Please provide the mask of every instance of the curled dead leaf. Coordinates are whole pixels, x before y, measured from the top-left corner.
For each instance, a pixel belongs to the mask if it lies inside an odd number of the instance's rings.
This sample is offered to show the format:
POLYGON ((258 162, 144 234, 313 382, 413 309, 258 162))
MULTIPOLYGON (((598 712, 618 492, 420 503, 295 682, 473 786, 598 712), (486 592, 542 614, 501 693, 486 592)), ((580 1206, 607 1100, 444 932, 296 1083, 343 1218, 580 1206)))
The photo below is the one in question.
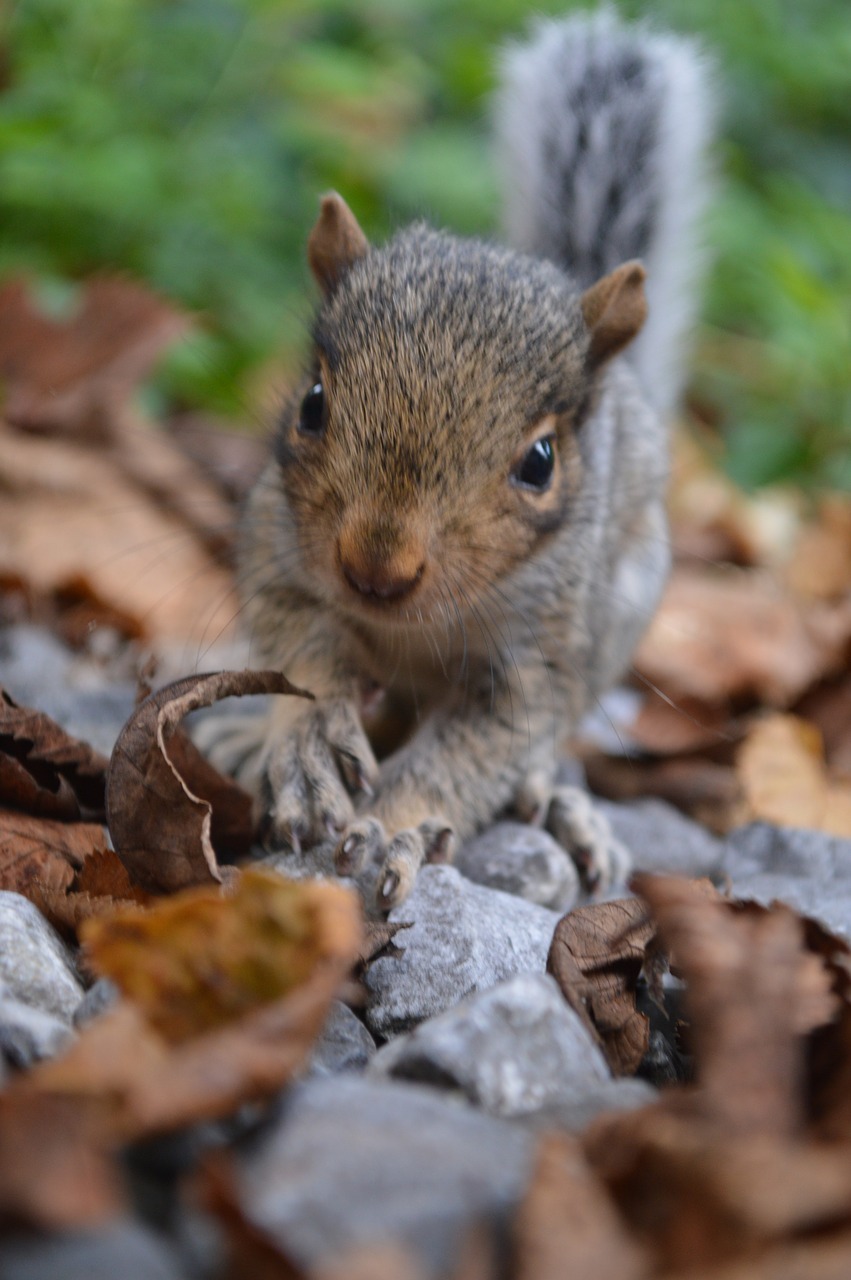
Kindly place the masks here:
POLYGON ((79 819, 84 812, 93 818, 103 813, 107 759, 90 746, 69 734, 44 713, 18 704, 6 690, 0 687, 0 802, 32 814, 66 821, 79 819))
POLYGON ((249 867, 239 876, 234 890, 226 897, 217 889, 193 889, 161 901, 145 913, 117 911, 110 918, 91 921, 82 931, 87 954, 95 971, 114 980, 124 994, 142 1007, 148 1020, 167 1041, 178 1043, 279 999, 306 981, 314 970, 348 960, 360 944, 360 929, 351 894, 338 886, 311 881, 291 881, 263 868, 249 867))
POLYGON ((832 1020, 837 1008, 830 974, 821 957, 806 951, 803 921, 790 909, 777 904, 770 909, 728 903, 699 884, 675 877, 644 875, 634 877, 634 886, 649 905, 662 942, 679 974, 686 980, 685 1004, 691 1018, 690 1041, 696 1058, 697 1090, 694 1096, 701 1111, 722 1134, 737 1135, 766 1134, 783 1137, 799 1132, 804 1120, 804 1035, 832 1020))
POLYGON ((635 993, 637 982, 648 957, 655 930, 644 905, 637 898, 589 905, 573 910, 557 924, 546 966, 556 979, 565 997, 602 1048, 614 1073, 619 1075, 634 1074, 648 1048, 649 1028, 647 1018, 636 1009, 635 993))
POLYGON ((99 970, 114 978, 131 996, 88 1025, 64 1056, 38 1066, 12 1087, 41 1094, 107 1100, 110 1106, 112 1131, 117 1139, 130 1140, 227 1114, 243 1102, 270 1097, 304 1064, 324 1023, 330 1004, 361 948, 360 906, 354 894, 336 884, 288 881, 268 871, 252 868, 242 874, 232 896, 216 896, 210 891, 187 891, 138 914, 120 912, 111 920, 91 920, 83 927, 99 970))
POLYGON ((212 804, 191 790, 191 781, 182 776, 172 756, 170 742, 181 720, 191 711, 230 696, 269 693, 310 697, 294 686, 279 672, 244 671, 186 677, 149 696, 138 706, 120 734, 112 754, 107 781, 107 808, 109 829, 116 850, 136 883, 152 892, 169 892, 199 884, 220 883, 221 875, 212 841, 212 804))

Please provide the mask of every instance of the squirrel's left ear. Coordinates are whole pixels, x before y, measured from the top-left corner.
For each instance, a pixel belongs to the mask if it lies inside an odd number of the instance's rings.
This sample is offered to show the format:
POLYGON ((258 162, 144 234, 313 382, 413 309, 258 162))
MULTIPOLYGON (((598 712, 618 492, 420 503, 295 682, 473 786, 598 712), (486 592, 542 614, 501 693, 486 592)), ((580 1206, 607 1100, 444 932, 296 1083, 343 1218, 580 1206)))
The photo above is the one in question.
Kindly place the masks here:
POLYGON ((319 216, 308 239, 308 261, 312 272, 324 294, 331 294, 345 272, 354 262, 368 252, 369 244, 354 215, 342 197, 334 191, 322 197, 319 216))
POLYGON ((645 269, 639 261, 628 261, 592 285, 581 297, 581 311, 590 332, 589 362, 592 368, 600 366, 627 346, 639 332, 646 318, 647 306, 644 290, 645 269))

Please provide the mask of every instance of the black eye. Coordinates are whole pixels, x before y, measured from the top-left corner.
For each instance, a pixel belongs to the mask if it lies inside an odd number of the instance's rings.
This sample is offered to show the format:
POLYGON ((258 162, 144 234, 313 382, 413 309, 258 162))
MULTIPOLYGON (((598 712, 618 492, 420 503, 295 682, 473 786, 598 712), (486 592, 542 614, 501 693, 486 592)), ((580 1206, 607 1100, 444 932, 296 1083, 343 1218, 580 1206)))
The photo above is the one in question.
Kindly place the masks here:
POLYGON ((555 464, 555 454, 553 437, 549 436, 536 441, 525 455, 514 472, 512 477, 518 484, 531 489, 542 491, 546 489, 552 477, 555 464))
POLYGON ((321 382, 317 382, 306 394, 301 405, 298 424, 298 431, 303 434, 314 436, 322 435, 325 425, 325 400, 323 387, 321 382))

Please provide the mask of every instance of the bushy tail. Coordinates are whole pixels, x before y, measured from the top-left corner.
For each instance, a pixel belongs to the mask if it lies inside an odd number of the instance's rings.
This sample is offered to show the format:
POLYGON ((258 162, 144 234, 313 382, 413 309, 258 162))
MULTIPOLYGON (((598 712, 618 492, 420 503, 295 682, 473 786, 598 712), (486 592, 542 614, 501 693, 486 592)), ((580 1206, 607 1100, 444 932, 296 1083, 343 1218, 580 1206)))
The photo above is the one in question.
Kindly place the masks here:
POLYGON ((571 272, 583 288, 630 257, 643 259, 648 271, 649 319, 629 354, 649 399, 663 414, 672 411, 681 389, 688 338, 698 302, 697 281, 703 259, 697 225, 707 198, 706 152, 713 121, 711 75, 705 58, 693 40, 626 24, 606 11, 536 24, 529 42, 509 46, 504 53, 495 110, 499 160, 503 172, 506 234, 515 248, 554 260, 571 272))

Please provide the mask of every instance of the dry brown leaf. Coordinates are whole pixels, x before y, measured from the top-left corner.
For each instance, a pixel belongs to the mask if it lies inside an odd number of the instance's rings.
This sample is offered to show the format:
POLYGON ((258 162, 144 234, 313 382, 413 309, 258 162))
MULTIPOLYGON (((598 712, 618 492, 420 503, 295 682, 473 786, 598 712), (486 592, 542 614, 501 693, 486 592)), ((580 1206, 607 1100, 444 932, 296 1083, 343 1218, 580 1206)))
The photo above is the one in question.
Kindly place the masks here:
POLYGON ((831 991, 832 978, 821 957, 806 951, 802 920, 788 908, 735 907, 712 896, 699 885, 683 879, 642 874, 635 877, 634 886, 649 905, 672 964, 686 981, 685 1005, 691 1016, 690 1043, 696 1058, 697 1102, 701 1112, 721 1133, 732 1136, 765 1134, 785 1138, 801 1131, 804 1118, 804 1036, 834 1018, 838 1003, 831 991))
POLYGON ((605 1189, 589 1168, 578 1142, 565 1135, 550 1135, 540 1141, 528 1190, 511 1226, 513 1262, 511 1280, 585 1280, 592 1275, 597 1280, 638 1280, 649 1273, 641 1251, 625 1230, 605 1189))
POLYGON ((785 571, 786 580, 795 592, 805 598, 828 600, 841 597, 851 590, 851 506, 846 495, 824 495, 820 501, 817 519, 802 528, 785 571))
MULTIPOLYGON (((62 590, 73 577, 82 578, 103 607, 98 616, 135 633, 140 628, 154 637, 212 639, 231 625, 236 609, 230 574, 220 566, 232 543, 233 507, 170 438, 153 428, 133 410, 129 395, 164 349, 187 328, 185 318, 142 286, 126 280, 99 279, 86 286, 78 313, 61 323, 40 315, 20 280, 0 289, 0 373, 4 379, 4 421, 0 422, 0 470, 4 478, 4 500, 0 517, 0 561, 7 572, 23 576, 42 599, 62 590)), ((78 639, 91 605, 84 601, 66 621, 78 639)))
POLYGON ((97 916, 110 916, 117 910, 144 907, 153 901, 150 895, 131 884, 127 871, 113 850, 101 847, 88 855, 70 883, 55 884, 41 875, 26 889, 26 894, 58 931, 72 942, 79 941, 80 927, 84 921, 97 916))
POLYGON ((114 846, 135 882, 153 892, 172 891, 194 885, 221 881, 221 876, 212 842, 212 805, 192 791, 170 758, 170 739, 183 717, 193 710, 229 696, 265 693, 310 696, 292 686, 280 672, 242 671, 187 677, 146 698, 136 709, 119 736, 110 761, 107 790, 108 823, 114 846))
POLYGON ((760 721, 750 731, 738 752, 737 767, 745 807, 743 820, 760 819, 777 824, 820 830, 839 836, 851 836, 851 779, 832 782, 824 764, 821 735, 815 726, 795 716, 777 714, 760 721))
POLYGON ((94 817, 103 812, 107 759, 88 744, 70 735, 44 713, 18 704, 6 690, 0 687, 0 802, 33 814, 66 820, 78 819, 83 811, 94 817))
POLYGON ((589 785, 594 792, 611 799, 624 800, 654 796, 666 801, 717 833, 724 834, 741 821, 741 803, 739 782, 732 766, 717 763, 700 756, 673 757, 668 759, 626 759, 596 754, 583 758, 589 785))
POLYGON ((779 1136, 762 1134, 731 1136, 689 1109, 686 1098, 672 1097, 636 1112, 604 1115, 593 1123, 582 1139, 590 1164, 608 1185, 634 1234, 656 1257, 654 1275, 725 1264, 737 1258, 752 1257, 761 1249, 787 1237, 832 1227, 851 1216, 851 1161, 847 1147, 798 1143, 779 1136))
POLYGON ((795 707, 795 714, 814 724, 822 734, 826 759, 832 774, 851 779, 851 675, 846 675, 838 680, 826 682, 809 692, 795 707))
POLYGON ((213 1216, 224 1235, 223 1263, 217 1274, 220 1280, 300 1280, 312 1280, 311 1276, 283 1251, 277 1241, 249 1218, 242 1210, 231 1162, 224 1153, 215 1153, 203 1162, 196 1179, 196 1192, 205 1210, 213 1216))
POLYGON ((349 956, 352 945, 360 943, 359 928, 352 925, 352 897, 338 886, 309 881, 289 881, 275 873, 255 866, 241 873, 234 891, 225 898, 218 889, 193 889, 160 902, 144 914, 121 911, 86 926, 83 936, 89 959, 95 971, 114 980, 124 994, 142 1007, 149 1022, 167 1041, 178 1043, 242 1016, 252 1009, 279 999, 303 983, 317 969, 349 956))
POLYGON ((832 604, 816 601, 803 607, 766 572, 723 567, 683 566, 675 569, 660 608, 637 652, 635 664, 639 672, 675 701, 686 697, 712 705, 748 698, 784 709, 820 678, 842 667, 851 635, 851 599, 832 604))
POLYGON ((8 420, 26 431, 88 433, 101 440, 110 431, 110 419, 104 408, 124 400, 152 368, 160 354, 188 329, 187 319, 142 285, 116 277, 100 277, 86 283, 78 310, 67 320, 55 320, 41 314, 34 306, 25 280, 11 280, 0 291, 0 369, 5 387, 4 411, 8 420))
POLYGON ((183 899, 196 903, 212 895, 193 890, 136 916, 114 922, 91 920, 85 928, 102 963, 112 929, 110 956, 116 960, 119 928, 129 936, 142 921, 149 927, 144 948, 135 937, 122 958, 105 970, 132 989, 139 1000, 123 999, 115 1008, 89 1024, 64 1056, 39 1065, 13 1084, 11 1091, 109 1101, 113 1135, 123 1141, 169 1131, 192 1122, 225 1116, 242 1103, 271 1096, 304 1065, 342 980, 356 959, 361 943, 359 906, 353 894, 337 885, 313 882, 290 884, 268 872, 248 869, 234 895, 221 903, 235 921, 203 936, 190 978, 186 975, 185 933, 174 936, 162 920, 174 921, 174 907, 183 899), (282 910, 297 919, 299 910, 290 911, 292 896, 303 901, 305 921, 312 921, 316 934, 300 941, 313 966, 306 965, 293 933, 286 938, 287 920, 282 918, 281 893, 289 905, 282 910), (128 967, 131 955, 146 967, 144 975, 133 974, 128 967), (162 1037, 153 1021, 181 1038, 177 1045, 162 1037), (265 925, 258 917, 265 897, 267 914, 265 925), (291 985, 307 970, 309 976, 299 985, 291 985))
POLYGON ((79 869, 87 858, 106 847, 106 834, 100 825, 85 823, 61 823, 0 808, 0 888, 31 896, 36 883, 63 893, 73 882, 75 869, 79 869))
POLYGON ((79 1100, 21 1092, 11 1088, 0 1096, 0 1223, 45 1231, 76 1230, 96 1227, 127 1209, 119 1170, 112 1161, 101 1107, 81 1106, 79 1100))
POLYGON ((851 1273, 851 1232, 844 1231, 836 1234, 821 1233, 812 1239, 785 1241, 781 1244, 749 1255, 745 1259, 707 1268, 689 1268, 666 1274, 665 1280, 846 1280, 851 1273))
POLYGON ((601 1046, 615 1075, 634 1074, 648 1048, 649 1030, 647 1018, 636 1010, 635 988, 656 931, 643 904, 635 898, 585 906, 571 911, 557 924, 546 967, 555 977, 565 997, 601 1046))

